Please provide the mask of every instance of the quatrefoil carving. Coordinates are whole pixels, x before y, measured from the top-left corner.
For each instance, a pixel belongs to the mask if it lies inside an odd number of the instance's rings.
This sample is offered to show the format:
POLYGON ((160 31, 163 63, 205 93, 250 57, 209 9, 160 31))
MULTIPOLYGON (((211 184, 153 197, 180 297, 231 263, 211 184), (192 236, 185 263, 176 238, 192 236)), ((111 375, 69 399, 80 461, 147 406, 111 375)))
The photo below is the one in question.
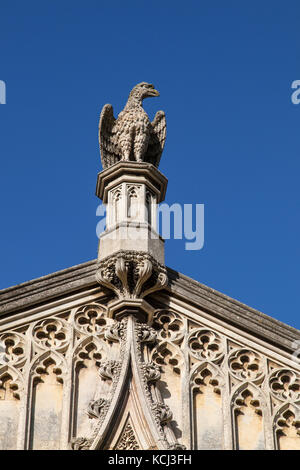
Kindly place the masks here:
POLYGON ((0 364, 8 364, 16 366, 22 366, 26 359, 26 343, 25 338, 23 335, 13 332, 8 332, 0 335, 0 364))
POLYGON ((184 333, 183 322, 180 316, 174 312, 166 310, 161 310, 156 313, 154 319, 153 328, 158 331, 158 339, 163 340, 171 341, 177 344, 180 343, 183 338, 184 333))
POLYGON ((202 328, 204 329, 193 330, 188 339, 188 343, 190 352, 194 357, 200 360, 217 361, 224 355, 224 349, 222 340, 220 336, 216 333, 210 330, 202 328))
POLYGON ((81 332, 91 335, 98 335, 102 333, 107 324, 107 320, 105 317, 105 311, 103 307, 96 304, 90 304, 79 308, 75 314, 75 325, 77 329, 81 332))
POLYGON ((38 322, 33 329, 33 337, 36 344, 44 349, 53 349, 61 351, 66 350, 69 344, 70 335, 69 331, 68 326, 64 320, 56 318, 50 318, 45 320, 38 322))
POLYGON ((297 401, 300 400, 300 378, 294 371, 287 369, 281 369, 273 372, 270 377, 269 383, 272 394, 277 398, 281 400, 297 401))
POLYGON ((230 355, 228 360, 230 373, 240 380, 247 380, 254 381, 260 379, 263 375, 262 362, 260 356, 255 352, 248 349, 244 348, 242 349, 234 350, 230 355))

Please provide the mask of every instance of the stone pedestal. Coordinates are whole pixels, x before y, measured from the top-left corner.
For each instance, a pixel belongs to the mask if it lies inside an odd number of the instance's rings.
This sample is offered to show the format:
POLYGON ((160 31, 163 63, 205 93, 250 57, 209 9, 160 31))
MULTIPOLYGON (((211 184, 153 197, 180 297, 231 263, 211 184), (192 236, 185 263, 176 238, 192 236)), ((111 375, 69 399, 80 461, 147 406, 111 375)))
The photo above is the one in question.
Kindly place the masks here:
POLYGON ((133 251, 147 253, 160 264, 164 264, 164 242, 157 232, 157 205, 164 200, 167 186, 167 180, 158 169, 151 164, 143 162, 121 161, 98 174, 96 194, 106 205, 106 230, 100 235, 98 257, 100 261, 121 251, 133 251))

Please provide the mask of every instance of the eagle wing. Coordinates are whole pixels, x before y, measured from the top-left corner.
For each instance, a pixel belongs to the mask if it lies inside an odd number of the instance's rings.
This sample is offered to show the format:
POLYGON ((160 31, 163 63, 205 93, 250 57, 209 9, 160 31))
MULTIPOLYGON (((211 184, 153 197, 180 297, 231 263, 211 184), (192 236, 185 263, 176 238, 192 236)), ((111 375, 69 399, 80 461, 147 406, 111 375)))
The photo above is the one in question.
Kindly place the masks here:
POLYGON ((118 162, 120 158, 116 141, 115 129, 115 125, 116 119, 114 118, 112 105, 106 104, 103 108, 100 115, 99 128, 99 141, 101 157, 101 161, 103 169, 105 169, 118 162))
POLYGON ((147 161, 158 167, 165 142, 166 138, 166 122, 165 113, 162 111, 158 111, 156 114, 154 119, 151 124, 152 130, 150 137, 147 151, 146 160, 147 161))

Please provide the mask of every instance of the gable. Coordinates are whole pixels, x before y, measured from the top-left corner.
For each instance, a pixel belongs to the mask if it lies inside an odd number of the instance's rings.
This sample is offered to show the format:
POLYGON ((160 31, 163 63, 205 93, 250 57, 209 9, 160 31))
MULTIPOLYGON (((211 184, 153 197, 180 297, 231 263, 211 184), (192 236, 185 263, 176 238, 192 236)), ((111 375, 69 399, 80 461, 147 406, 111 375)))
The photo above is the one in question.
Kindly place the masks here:
POLYGON ((293 359, 294 345, 299 339, 298 331, 169 269, 168 286, 161 291, 151 293, 146 299, 154 313, 152 325, 145 324, 132 315, 127 319, 114 320, 109 314, 114 295, 95 282, 96 263, 94 261, 1 292, 0 340, 5 350, 1 352, 0 378, 1 448, 119 449, 146 448, 247 449, 300 448, 299 415, 300 397, 299 364, 293 359))

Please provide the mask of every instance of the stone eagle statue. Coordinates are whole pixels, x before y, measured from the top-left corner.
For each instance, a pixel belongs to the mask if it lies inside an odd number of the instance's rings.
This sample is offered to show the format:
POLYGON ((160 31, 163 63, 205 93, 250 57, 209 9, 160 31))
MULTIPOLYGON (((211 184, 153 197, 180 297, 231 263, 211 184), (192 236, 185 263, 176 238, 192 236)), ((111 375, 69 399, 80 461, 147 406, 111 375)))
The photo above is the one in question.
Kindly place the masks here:
POLYGON ((142 104, 143 99, 150 97, 158 97, 159 93, 152 84, 143 82, 136 85, 131 91, 125 107, 115 120, 112 105, 106 104, 103 108, 100 116, 99 129, 99 139, 102 167, 105 169, 120 161, 125 161, 148 162, 158 167, 166 138, 166 124, 165 113, 159 110, 151 123, 148 116, 144 110, 142 104))

